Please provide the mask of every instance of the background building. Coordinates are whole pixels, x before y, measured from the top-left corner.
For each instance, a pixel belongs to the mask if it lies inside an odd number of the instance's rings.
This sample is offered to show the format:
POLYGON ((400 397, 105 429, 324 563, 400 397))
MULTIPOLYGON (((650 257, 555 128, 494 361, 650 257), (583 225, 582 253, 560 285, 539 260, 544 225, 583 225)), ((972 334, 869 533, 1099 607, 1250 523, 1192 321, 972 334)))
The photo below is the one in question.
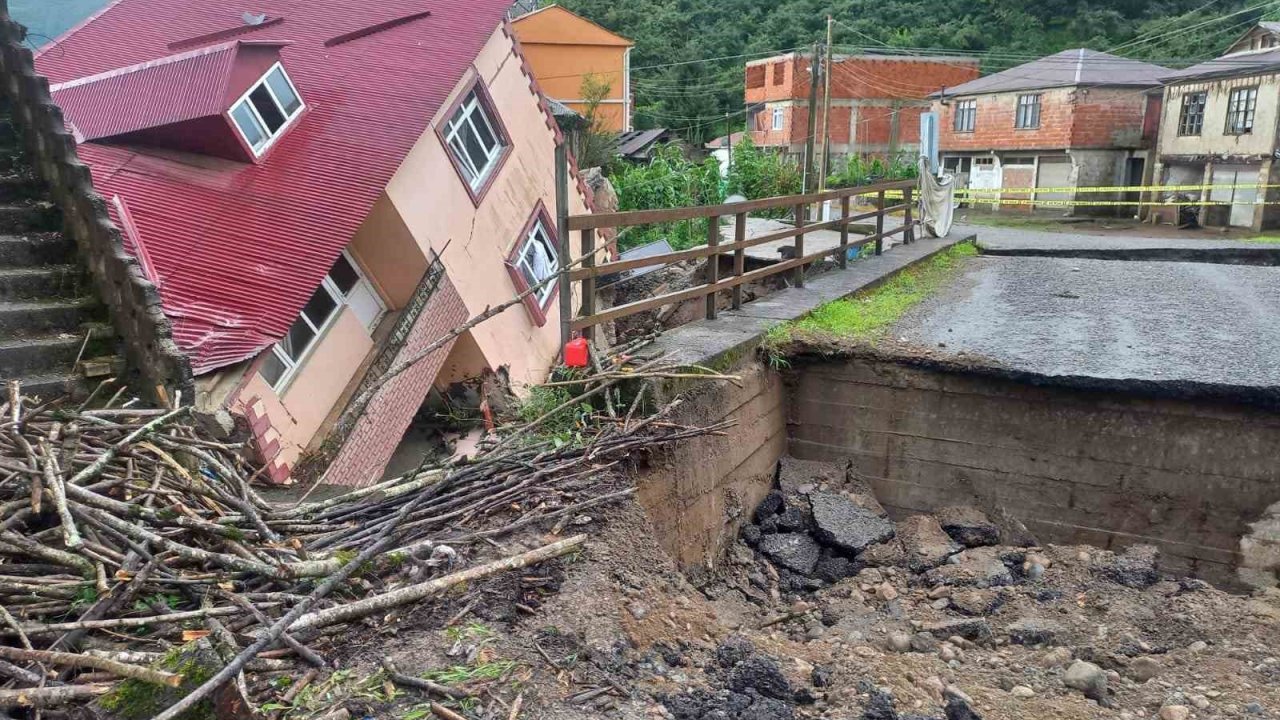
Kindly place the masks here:
MULTIPOLYGON (((985 197, 1015 202, 994 206, 1002 211, 1028 212, 1038 206, 1029 202, 1042 201, 1041 207, 1071 210, 1063 204, 1077 198, 1072 187, 1142 185, 1147 176, 1149 151, 1154 147, 1160 100, 1160 77, 1170 72, 1167 68, 1086 49, 1071 49, 943 90, 935 96, 934 110, 939 113, 942 165, 959 176, 961 185, 978 190, 1012 190, 985 197)), ((1081 200, 1118 201, 1131 196, 1114 193, 1090 193, 1081 200)), ((1134 207, 1121 207, 1123 214, 1137 214, 1134 207)))
MULTIPOLYGON (((891 156, 905 151, 913 155, 919 146, 919 116, 930 108, 929 96, 942 88, 967 82, 979 76, 978 59, 879 56, 875 55, 834 56, 831 83, 830 155, 836 168, 840 159, 850 156, 891 156)), ((745 100, 748 106, 763 105, 749 117, 748 129, 755 146, 777 148, 798 160, 803 157, 808 136, 812 54, 793 53, 747 62, 745 100)), ((823 96, 820 88, 819 105, 823 96)))
POLYGON ((589 76, 608 84, 609 91, 598 107, 597 115, 605 131, 624 132, 632 129, 632 110, 630 56, 634 43, 557 5, 551 5, 515 19, 512 24, 533 73, 545 94, 584 116, 588 109, 582 83, 589 76))

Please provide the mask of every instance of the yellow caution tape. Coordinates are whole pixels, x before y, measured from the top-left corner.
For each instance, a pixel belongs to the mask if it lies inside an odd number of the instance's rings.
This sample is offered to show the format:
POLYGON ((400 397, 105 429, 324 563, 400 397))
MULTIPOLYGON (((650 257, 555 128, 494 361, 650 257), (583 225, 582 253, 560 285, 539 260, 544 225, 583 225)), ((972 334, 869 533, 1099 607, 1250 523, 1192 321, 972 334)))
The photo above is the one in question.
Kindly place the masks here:
POLYGON ((1000 199, 973 199, 963 201, 969 204, 1012 205, 1034 205, 1040 207, 1094 207, 1117 206, 1154 206, 1163 207, 1200 206, 1271 205, 1280 205, 1280 202, 1264 202, 1256 201, 1250 202, 1202 201, 1151 201, 1147 202, 1139 201, 1086 201, 1064 200, 1000 199))
POLYGON ((1235 184, 1233 185, 1184 185, 1162 186, 1110 186, 1074 187, 1005 188, 984 189, 968 188, 958 188, 955 194, 982 195, 995 195, 1005 193, 1090 193, 1125 192, 1174 192, 1249 189, 1260 189, 1278 188, 1280 185, 1270 184, 1235 184))

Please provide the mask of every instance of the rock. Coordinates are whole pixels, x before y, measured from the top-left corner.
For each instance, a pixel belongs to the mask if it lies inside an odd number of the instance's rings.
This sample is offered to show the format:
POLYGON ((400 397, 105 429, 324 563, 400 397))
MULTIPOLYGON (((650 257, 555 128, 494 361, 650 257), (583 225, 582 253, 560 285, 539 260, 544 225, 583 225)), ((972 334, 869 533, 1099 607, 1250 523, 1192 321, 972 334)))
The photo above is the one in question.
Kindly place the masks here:
POLYGON ((905 567, 907 563, 906 553, 900 541, 895 538, 887 542, 871 546, 858 556, 859 561, 868 565, 878 567, 905 567))
POLYGON ((747 524, 740 530, 740 535, 744 543, 752 547, 755 547, 759 543, 763 536, 761 529, 755 525, 747 524))
POLYGON ((1163 667, 1160 662, 1150 657, 1139 657, 1132 661, 1126 669, 1126 674, 1138 682, 1146 682, 1156 677, 1163 671, 1163 667))
POLYGON ((829 493, 814 493, 809 498, 811 505, 817 539, 824 544, 852 553, 860 552, 873 545, 895 537, 895 526, 888 519, 855 504, 845 496, 829 493))
POLYGON ((732 717, 738 720, 793 720, 795 716, 793 707, 785 701, 768 697, 754 697, 752 704, 732 717))
POLYGON ((638 601, 633 601, 627 605, 628 612, 636 619, 642 619, 647 615, 649 611, 646 605, 638 601))
POLYGON ((1054 668, 1067 666, 1074 660, 1073 653, 1070 648, 1059 647, 1046 652, 1040 659, 1038 664, 1044 668, 1054 668))
POLYGON ((777 518, 777 525, 780 532, 808 532, 811 525, 811 518, 806 510, 800 507, 790 506, 785 509, 777 518))
POLYGON ((730 635, 717 648, 715 654, 718 664, 724 668, 730 668, 755 654, 755 649, 751 641, 741 635, 730 635))
POLYGON ((890 634, 888 641, 888 648, 896 652, 904 653, 912 650, 912 636, 903 632, 895 632, 890 634))
POLYGON ((934 515, 942 530, 954 540, 967 547, 976 547, 996 545, 1000 543, 1000 529, 995 523, 991 522, 983 512, 971 506, 950 506, 937 511, 934 515))
POLYGON ((1246 704, 1244 709, 1246 713, 1253 715, 1265 715, 1265 710, 1261 704, 1257 702, 1251 702, 1246 704))
POLYGON ((1048 620, 1033 618, 1023 618, 1009 625, 1006 629, 1012 644, 1033 646, 1054 644, 1063 631, 1062 626, 1055 622, 1048 620))
POLYGON ((938 586, 930 590, 927 595, 929 599, 951 598, 953 594, 952 588, 945 586, 938 586))
POLYGON ((878 689, 872 692, 863 713, 863 720, 898 720, 894 699, 888 692, 878 689))
POLYGON ((1066 686, 1079 691, 1087 697, 1101 703, 1106 699, 1107 685, 1107 677, 1103 670, 1096 665, 1082 660, 1076 660, 1067 670, 1063 677, 1063 681, 1066 686))
POLYGON ((792 533, 768 535, 762 538, 758 549, 773 561, 786 568, 803 575, 811 575, 820 559, 821 549, 807 534, 792 533))
POLYGON ((1009 585, 1013 583, 1012 575, 995 548, 983 547, 968 550, 958 555, 952 556, 947 564, 930 570, 925 574, 925 580, 932 585, 946 585, 956 587, 968 587, 985 588, 1009 585))
POLYGON ((952 591, 949 603, 961 614, 972 617, 979 617, 989 615, 997 611, 1005 603, 1005 596, 1003 592, 996 590, 987 589, 983 590, 972 590, 952 591))
POLYGON ((823 557, 817 564, 813 572, 813 576, 828 583, 834 584, 857 573, 857 564, 845 557, 823 557))
POLYGON ((729 674, 727 684, 730 690, 744 693, 749 689, 753 689, 761 695, 779 700, 791 699, 793 693, 788 682, 775 661, 762 655, 754 655, 735 665, 729 674))
POLYGON ((961 546, 956 543, 945 533, 934 518, 928 515, 914 515, 897 524, 897 535, 902 543, 907 559, 907 567, 917 573, 939 566, 951 555, 961 550, 961 546))
POLYGON ((834 672, 831 668, 821 665, 815 665, 810 674, 810 682, 816 687, 822 688, 830 686, 834 679, 834 672))
POLYGON ((1166 705, 1159 710, 1159 720, 1189 720, 1191 713, 1190 708, 1182 705, 1166 705))
POLYGON ((946 720, 982 720, 981 716, 974 710, 971 698, 953 688, 949 688, 943 693, 946 700, 945 711, 946 720))
POLYGON ((1101 576, 1118 584, 1137 589, 1145 589, 1157 583, 1160 579, 1157 567, 1159 552, 1154 545, 1134 545, 1127 549, 1124 553, 1096 566, 1096 570, 1101 576))
POLYGON ((782 494, 776 490, 770 492, 755 510, 754 517, 756 523, 758 524, 770 517, 782 512, 784 508, 784 499, 782 494))
POLYGON ((854 654, 864 658, 874 658, 879 656, 879 654, 874 648, 866 646, 858 646, 853 648, 854 654))
POLYGON ((1205 695, 1190 695, 1188 699, 1195 708, 1203 710, 1212 706, 1209 700, 1205 695))
POLYGON ((939 639, 946 639, 954 635, 976 643, 982 643, 988 641, 992 638, 992 629, 985 619, 958 619, 924 624, 921 629, 939 639))
POLYGON ((915 652, 926 653, 936 652, 940 645, 940 640, 930 633, 924 632, 919 632, 909 637, 909 648, 915 652))
POLYGON ((1195 641, 1188 646, 1187 650, 1193 653, 1197 653, 1202 652, 1208 648, 1208 644, 1203 641, 1195 641))
POLYGON ((1035 696, 1035 691, 1027 685, 1016 685, 1008 692, 1015 697, 1021 699, 1028 699, 1035 696))
POLYGON ((891 583, 885 582, 876 587, 875 593, 876 597, 882 601, 889 602, 898 598, 899 594, 897 590, 891 583))

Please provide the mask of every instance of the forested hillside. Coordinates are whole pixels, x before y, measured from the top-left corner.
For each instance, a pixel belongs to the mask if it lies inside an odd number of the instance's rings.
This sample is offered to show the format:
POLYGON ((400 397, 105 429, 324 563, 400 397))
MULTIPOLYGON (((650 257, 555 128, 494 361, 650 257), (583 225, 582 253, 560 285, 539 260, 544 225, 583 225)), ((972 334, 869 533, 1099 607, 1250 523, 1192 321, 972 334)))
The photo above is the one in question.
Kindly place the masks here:
POLYGON ((985 72, 997 71, 1058 50, 1082 46, 1177 67, 1218 55, 1227 44, 1257 20, 1277 16, 1280 2, 1249 0, 966 0, 629 0, 557 0, 565 6, 637 42, 633 60, 638 125, 674 127, 697 142, 721 135, 729 125, 739 130, 743 123, 742 89, 744 60, 808 46, 824 38, 828 13, 837 19, 833 42, 838 53, 894 48, 899 52, 961 51, 983 57, 985 72))

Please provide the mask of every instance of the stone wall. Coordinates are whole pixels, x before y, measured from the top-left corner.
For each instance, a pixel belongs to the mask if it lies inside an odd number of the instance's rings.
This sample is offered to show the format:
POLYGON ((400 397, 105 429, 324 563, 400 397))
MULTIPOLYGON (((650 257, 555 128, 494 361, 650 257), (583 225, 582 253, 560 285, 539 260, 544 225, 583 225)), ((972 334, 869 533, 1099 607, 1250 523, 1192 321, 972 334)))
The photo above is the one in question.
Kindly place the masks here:
POLYGON ((1280 501, 1280 481, 1275 473, 1274 450, 1280 443, 1280 415, 1250 407, 1031 385, 1001 378, 923 369, 881 360, 857 359, 796 365, 796 386, 789 397, 792 456, 812 460, 853 459, 856 471, 870 482, 884 507, 897 516, 968 502, 1007 510, 1026 523, 1041 541, 1063 544, 1083 543, 1115 549, 1137 543, 1152 543, 1161 547, 1168 571, 1190 573, 1218 582, 1232 582, 1241 560, 1241 542, 1268 505, 1280 501))
POLYGON ((52 102, 47 79, 35 73, 32 51, 23 45, 26 30, 8 16, 7 0, 0 0, 0 98, 11 109, 14 123, 34 167, 50 189, 52 198, 64 216, 64 233, 73 239, 102 301, 107 305, 114 327, 123 340, 130 367, 142 376, 137 390, 150 394, 158 384, 164 386, 171 396, 179 390, 185 403, 195 399, 190 365, 171 337, 171 328, 162 311, 160 297, 154 285, 145 278, 136 260, 124 250, 122 235, 109 216, 106 201, 94 190, 89 168, 78 159, 75 140, 67 128, 61 110, 52 102))
POLYGON ((720 436, 701 437, 654 454, 651 465, 638 481, 638 500, 646 510, 659 542, 685 573, 696 579, 720 560, 726 546, 734 541, 740 524, 766 496, 774 482, 778 460, 786 449, 786 410, 783 384, 780 376, 754 361, 731 371, 741 377, 741 386, 725 383, 706 383, 673 414, 677 421, 704 426, 725 420, 736 422, 720 436))

